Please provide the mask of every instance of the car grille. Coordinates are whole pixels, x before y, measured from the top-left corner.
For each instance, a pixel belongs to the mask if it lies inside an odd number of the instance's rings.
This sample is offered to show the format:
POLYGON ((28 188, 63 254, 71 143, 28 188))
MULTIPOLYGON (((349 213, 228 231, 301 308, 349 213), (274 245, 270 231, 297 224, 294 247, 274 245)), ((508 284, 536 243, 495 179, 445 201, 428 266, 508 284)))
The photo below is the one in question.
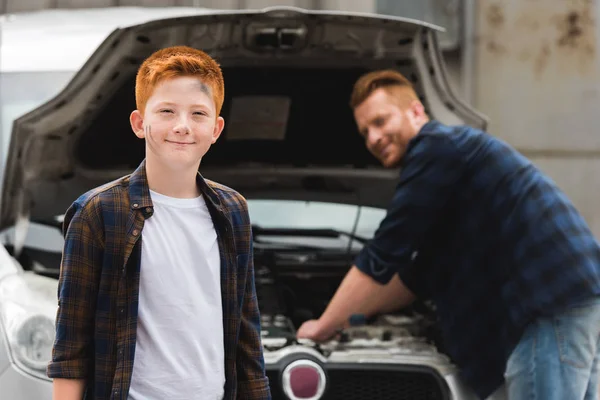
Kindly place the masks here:
MULTIPOLYGON (((383 370, 373 366, 358 365, 351 368, 338 368, 328 369, 328 386, 322 400, 356 400, 360 399, 379 400, 445 400, 449 398, 446 384, 433 372, 429 370, 415 371, 398 370, 387 368, 383 370)), ((266 371, 270 381, 273 400, 288 400, 282 390, 278 371, 266 371)))

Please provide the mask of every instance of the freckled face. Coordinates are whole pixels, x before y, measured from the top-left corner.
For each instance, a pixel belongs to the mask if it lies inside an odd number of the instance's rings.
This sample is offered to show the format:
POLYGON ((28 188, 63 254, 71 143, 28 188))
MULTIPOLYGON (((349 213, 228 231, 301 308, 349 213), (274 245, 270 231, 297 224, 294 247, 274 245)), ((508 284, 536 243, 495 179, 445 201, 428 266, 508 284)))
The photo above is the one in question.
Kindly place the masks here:
POLYGON ((148 161, 154 160, 173 169, 185 169, 193 167, 197 168, 202 158, 207 152, 211 145, 215 143, 222 131, 224 124, 223 118, 216 115, 216 109, 212 94, 211 88, 196 77, 183 76, 164 80, 157 85, 147 102, 141 122, 136 125, 132 114, 132 125, 137 136, 146 140, 146 157, 148 161))

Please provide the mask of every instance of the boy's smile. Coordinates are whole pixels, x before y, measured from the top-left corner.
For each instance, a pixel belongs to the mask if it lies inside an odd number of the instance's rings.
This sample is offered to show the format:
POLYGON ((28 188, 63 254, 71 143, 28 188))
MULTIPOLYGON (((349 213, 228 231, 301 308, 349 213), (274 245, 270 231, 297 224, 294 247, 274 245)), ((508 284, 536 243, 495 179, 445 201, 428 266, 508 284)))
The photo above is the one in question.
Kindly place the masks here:
POLYGON ((185 142, 175 141, 165 140, 166 142, 178 145, 188 145, 195 144, 195 142, 185 142))

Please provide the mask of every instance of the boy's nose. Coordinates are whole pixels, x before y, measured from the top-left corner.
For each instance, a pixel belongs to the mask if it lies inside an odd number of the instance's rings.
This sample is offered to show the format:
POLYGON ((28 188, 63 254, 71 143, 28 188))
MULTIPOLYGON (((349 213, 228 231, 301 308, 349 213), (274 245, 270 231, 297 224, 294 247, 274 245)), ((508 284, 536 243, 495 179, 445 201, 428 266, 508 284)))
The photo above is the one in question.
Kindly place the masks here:
POLYGON ((189 133, 189 126, 186 120, 182 118, 183 119, 178 120, 176 125, 174 126, 173 131, 178 134, 184 135, 188 133, 189 133))

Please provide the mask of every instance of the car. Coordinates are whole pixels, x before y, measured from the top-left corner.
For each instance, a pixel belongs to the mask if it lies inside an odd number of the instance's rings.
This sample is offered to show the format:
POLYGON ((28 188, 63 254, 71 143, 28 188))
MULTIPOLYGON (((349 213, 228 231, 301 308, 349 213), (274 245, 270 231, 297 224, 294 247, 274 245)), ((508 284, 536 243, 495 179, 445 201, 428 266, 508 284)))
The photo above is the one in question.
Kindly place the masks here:
POLYGON ((376 230, 398 180, 399 170, 384 169, 367 151, 355 125, 348 102, 354 80, 371 69, 395 68, 411 79, 430 116, 449 124, 468 124, 485 129, 487 118, 455 95, 449 85, 437 38, 438 26, 406 18, 346 12, 312 11, 288 7, 228 11, 191 8, 119 8, 91 10, 51 11, 2 17, 2 129, 5 158, 0 217, 4 247, 0 246, 0 393, 12 399, 51 399, 51 383, 45 372, 54 338, 58 277, 62 246, 62 214, 77 197, 89 189, 132 172, 144 157, 144 143, 133 136, 127 116, 135 108, 134 76, 142 60, 160 47, 186 45, 202 49, 218 59, 225 76, 224 133, 201 162, 202 175, 236 189, 246 197, 253 226, 255 276, 261 315, 265 364, 274 399, 353 399, 469 400, 477 397, 460 379, 459 370, 444 352, 435 317, 435 306, 424 299, 401 311, 369 318, 354 314, 349 327, 326 344, 296 339, 295 330, 303 321, 320 316, 359 250, 376 230))

